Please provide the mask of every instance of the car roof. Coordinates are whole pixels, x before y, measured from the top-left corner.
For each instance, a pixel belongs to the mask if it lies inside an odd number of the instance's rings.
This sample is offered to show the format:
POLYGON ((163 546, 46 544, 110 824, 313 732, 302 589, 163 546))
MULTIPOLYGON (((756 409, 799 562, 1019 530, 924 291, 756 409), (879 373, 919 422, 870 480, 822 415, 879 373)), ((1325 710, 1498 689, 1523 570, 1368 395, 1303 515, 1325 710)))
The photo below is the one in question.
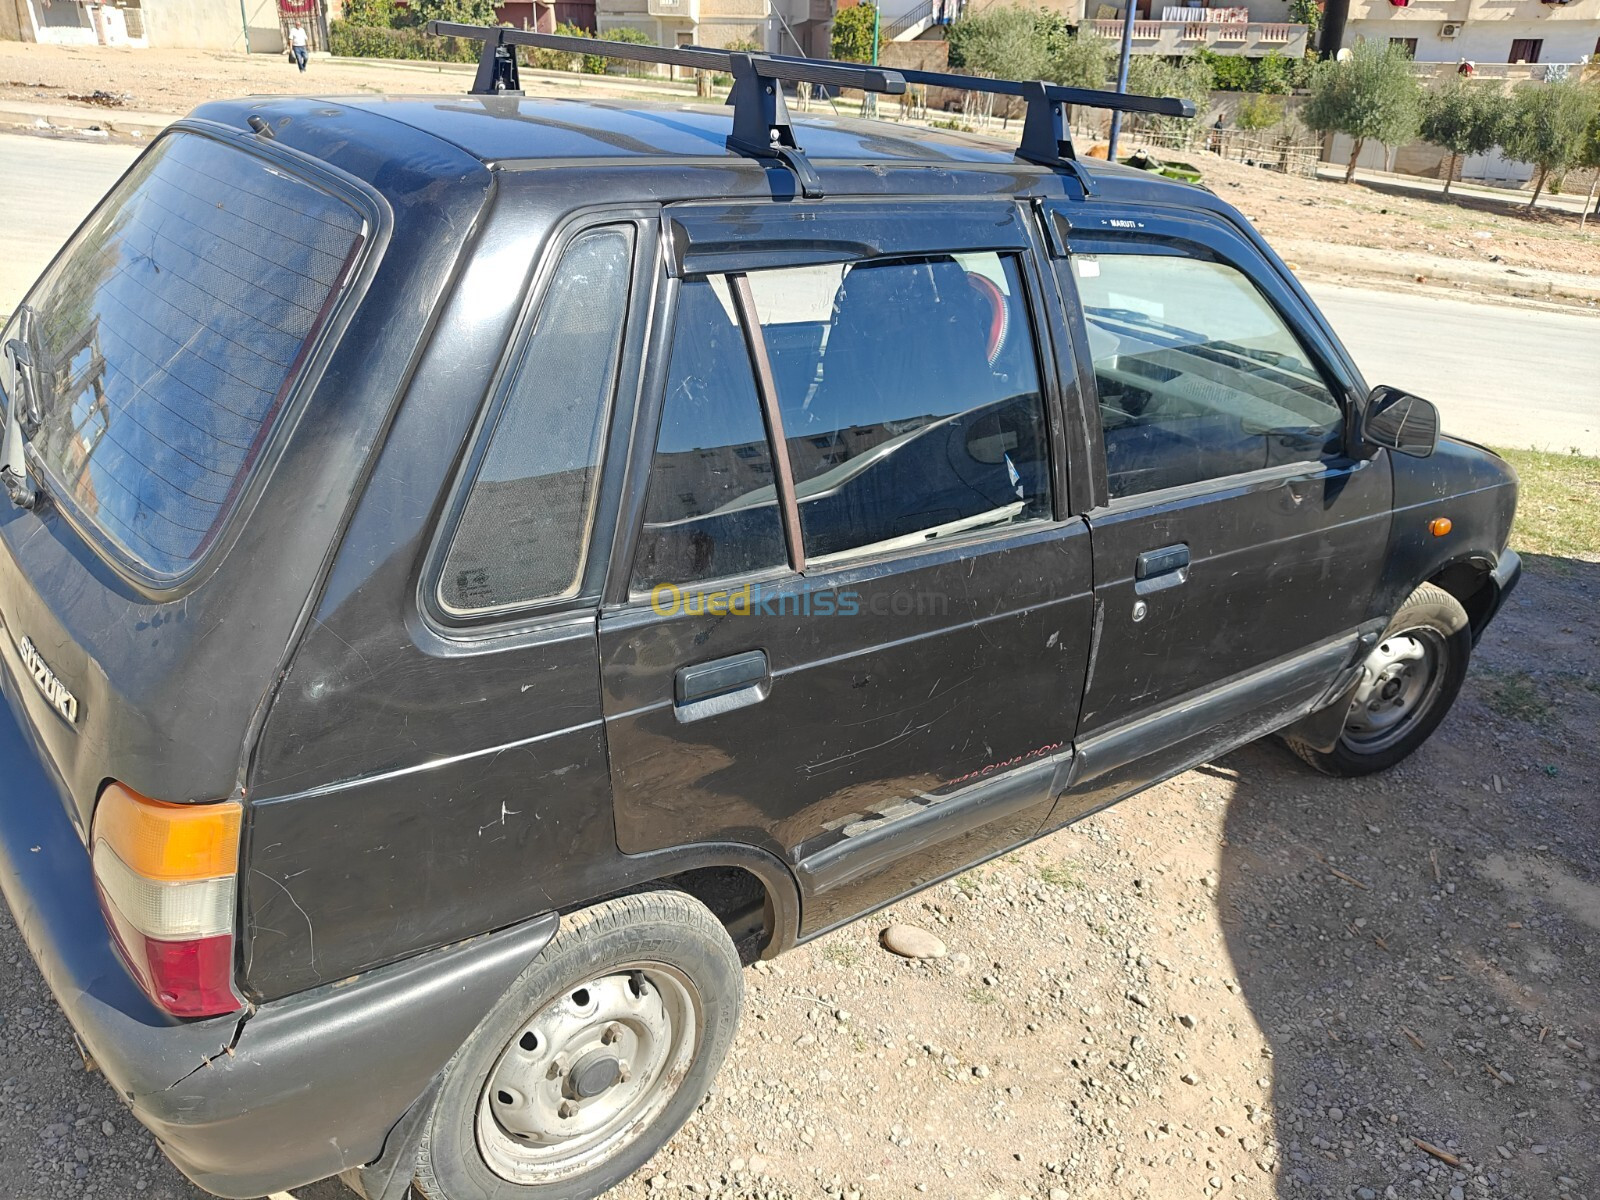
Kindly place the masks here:
MULTIPOLYGON (((487 166, 508 167, 582 163, 623 165, 630 159, 741 160, 725 143, 732 128, 731 110, 725 106, 592 99, 432 94, 388 97, 257 97, 207 104, 193 114, 240 126, 250 114, 265 115, 277 126, 286 117, 303 128, 329 122, 343 108, 378 117, 449 145, 487 166)), ((828 110, 801 114, 790 109, 796 139, 812 161, 859 165, 940 164, 1051 173, 1051 169, 1021 162, 1002 141, 965 132, 836 115, 828 110)), ((1192 195, 1192 189, 1139 170, 1087 157, 1080 162, 1091 175, 1165 184, 1192 195)))
MULTIPOLYGON (((731 110, 721 106, 557 98, 459 96, 361 97, 337 101, 407 125, 446 141, 486 163, 521 160, 739 157, 725 146, 732 125, 731 110)), ((840 161, 917 162, 935 161, 981 164, 1014 164, 1012 153, 990 142, 955 132, 838 116, 826 110, 826 101, 813 102, 825 111, 806 114, 790 111, 796 138, 811 159, 840 161)))

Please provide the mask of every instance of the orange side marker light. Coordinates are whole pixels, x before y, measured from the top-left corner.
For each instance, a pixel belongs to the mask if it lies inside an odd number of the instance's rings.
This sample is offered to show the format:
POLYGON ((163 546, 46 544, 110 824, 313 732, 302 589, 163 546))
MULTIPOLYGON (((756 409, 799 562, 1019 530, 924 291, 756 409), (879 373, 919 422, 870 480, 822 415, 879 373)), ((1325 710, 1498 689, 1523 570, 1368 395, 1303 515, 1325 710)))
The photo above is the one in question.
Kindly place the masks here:
POLYGON ((1436 537, 1442 537, 1450 533, 1453 527, 1453 522, 1448 517, 1438 517, 1430 520, 1428 526, 1430 533, 1436 537))

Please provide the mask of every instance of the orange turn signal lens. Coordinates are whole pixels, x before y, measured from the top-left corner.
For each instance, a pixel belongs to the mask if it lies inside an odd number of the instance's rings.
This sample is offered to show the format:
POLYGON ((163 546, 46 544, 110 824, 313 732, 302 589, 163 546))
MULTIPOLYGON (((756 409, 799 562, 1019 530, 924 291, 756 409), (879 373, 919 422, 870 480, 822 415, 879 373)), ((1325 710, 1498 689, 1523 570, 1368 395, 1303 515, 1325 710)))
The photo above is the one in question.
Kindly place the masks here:
POLYGON ((94 839, 107 843, 126 866, 140 876, 157 881, 190 881, 232 876, 237 873, 242 805, 233 801, 197 804, 174 804, 150 799, 114 782, 103 791, 95 816, 94 839))
POLYGON ((1428 527, 1431 534, 1436 537, 1442 537, 1450 533, 1453 527, 1451 519, 1444 517, 1437 517, 1430 521, 1428 527))

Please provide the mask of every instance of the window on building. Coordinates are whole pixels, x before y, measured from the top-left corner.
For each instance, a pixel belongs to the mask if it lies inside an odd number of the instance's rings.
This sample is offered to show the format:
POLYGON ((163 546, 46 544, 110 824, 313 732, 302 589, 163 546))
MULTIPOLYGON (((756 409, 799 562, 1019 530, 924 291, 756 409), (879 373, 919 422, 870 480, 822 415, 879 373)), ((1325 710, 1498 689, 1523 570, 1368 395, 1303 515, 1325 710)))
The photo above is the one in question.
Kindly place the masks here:
POLYGON ((1522 63, 1535 64, 1539 62, 1543 43, 1541 39, 1514 39, 1511 44, 1511 48, 1508 62, 1514 64, 1522 63))
POLYGON ((1099 396, 1110 494, 1120 497, 1321 457, 1339 451, 1342 414, 1332 392, 1288 327, 1245 275, 1226 264, 1168 255, 1117 254, 1074 258, 1074 271, 1086 318, 1099 396))
POLYGON ((1403 37, 1391 37, 1388 44, 1402 48, 1408 58, 1415 60, 1418 47, 1418 39, 1414 37, 1409 38, 1403 37))

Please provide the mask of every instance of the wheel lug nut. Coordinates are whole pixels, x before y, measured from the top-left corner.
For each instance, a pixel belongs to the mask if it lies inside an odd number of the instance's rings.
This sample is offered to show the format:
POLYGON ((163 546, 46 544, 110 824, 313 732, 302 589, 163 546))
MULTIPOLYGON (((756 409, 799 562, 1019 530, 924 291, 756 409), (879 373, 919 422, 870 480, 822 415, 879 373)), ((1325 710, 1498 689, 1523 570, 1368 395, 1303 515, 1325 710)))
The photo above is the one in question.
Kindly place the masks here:
POLYGON ((606 1026, 602 1033, 601 1038, 602 1044, 609 1045, 613 1044, 618 1041, 622 1033, 622 1027, 617 1022, 612 1022, 606 1026))
POLYGON ((547 1072, 547 1079, 552 1080, 560 1078, 566 1073, 566 1064, 564 1059, 558 1056, 551 1063, 547 1072))
POLYGON ((558 1115, 563 1119, 569 1119, 577 1115, 578 1111, 578 1105, 570 1099, 562 1102, 558 1109, 558 1115))
POLYGON ((619 1061, 618 1066, 618 1081, 622 1083, 626 1083, 630 1081, 632 1073, 630 1064, 626 1061, 619 1061))

